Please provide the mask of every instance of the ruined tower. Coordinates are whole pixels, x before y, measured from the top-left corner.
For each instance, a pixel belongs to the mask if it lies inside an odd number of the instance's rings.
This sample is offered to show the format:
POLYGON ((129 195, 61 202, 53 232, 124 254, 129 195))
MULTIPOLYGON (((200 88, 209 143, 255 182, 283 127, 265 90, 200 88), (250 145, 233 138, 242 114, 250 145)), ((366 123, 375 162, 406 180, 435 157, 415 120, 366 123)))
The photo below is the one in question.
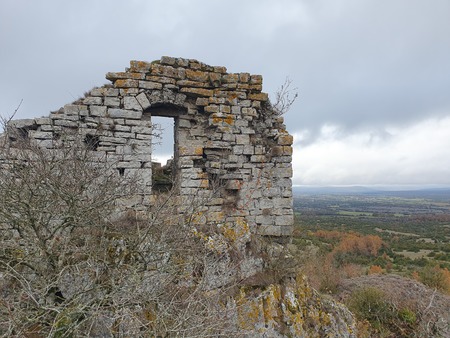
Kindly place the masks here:
POLYGON ((43 118, 10 121, 8 128, 16 129, 22 137, 34 140, 44 148, 53 149, 60 133, 70 131, 89 146, 101 158, 114 166, 120 176, 133 175, 139 179, 140 187, 139 195, 128 207, 151 204, 155 184, 152 172, 152 117, 159 116, 174 118, 174 154, 172 164, 172 180, 176 195, 187 200, 195 196, 209 197, 206 212, 195 221, 201 224, 216 223, 228 224, 245 223, 251 233, 267 236, 285 236, 291 234, 293 223, 292 196, 292 136, 286 131, 283 119, 270 105, 267 94, 262 91, 262 76, 245 73, 227 73, 226 67, 215 67, 190 59, 164 57, 155 62, 131 61, 125 72, 110 72, 105 76, 112 83, 91 90, 82 98, 43 118))

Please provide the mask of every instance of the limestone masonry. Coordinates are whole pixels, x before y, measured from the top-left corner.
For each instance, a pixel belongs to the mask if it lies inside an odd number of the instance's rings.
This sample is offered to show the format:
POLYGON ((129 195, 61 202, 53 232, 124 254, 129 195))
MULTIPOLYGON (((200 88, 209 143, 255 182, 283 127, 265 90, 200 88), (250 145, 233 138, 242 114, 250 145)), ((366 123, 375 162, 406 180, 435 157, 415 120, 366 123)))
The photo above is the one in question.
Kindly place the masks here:
POLYGON ((293 226, 292 193, 292 137, 286 130, 282 119, 270 105, 267 94, 262 92, 262 76, 245 73, 227 73, 226 68, 209 66, 196 60, 167 57, 163 57, 158 62, 130 61, 130 67, 123 72, 108 73, 105 77, 113 83, 89 91, 83 98, 52 113, 47 117, 12 121, 7 125, 25 138, 34 140, 44 147, 52 150, 61 134, 68 132, 87 144, 99 160, 111 163, 117 170, 117 175, 138 177, 141 190, 133 204, 149 205, 156 194, 152 172, 152 116, 166 116, 174 119, 174 158, 172 162, 172 181, 177 196, 187 201, 194 196, 210 197, 204 214, 195 221, 201 224, 218 223, 228 224, 247 223, 251 233, 272 236, 285 236, 290 234, 293 226))

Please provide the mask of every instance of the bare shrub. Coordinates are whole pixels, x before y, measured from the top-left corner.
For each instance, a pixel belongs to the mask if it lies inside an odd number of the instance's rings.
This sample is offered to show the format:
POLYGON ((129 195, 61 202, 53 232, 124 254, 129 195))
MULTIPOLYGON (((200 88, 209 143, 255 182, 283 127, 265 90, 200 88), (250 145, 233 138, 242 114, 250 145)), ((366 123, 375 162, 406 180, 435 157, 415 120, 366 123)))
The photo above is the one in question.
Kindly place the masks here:
POLYGON ((287 77, 284 82, 278 89, 275 94, 274 103, 273 101, 272 107, 274 111, 277 115, 283 115, 288 112, 291 107, 298 97, 297 88, 292 88, 292 80, 287 77))
MULTIPOLYGON (((137 188, 129 179, 125 182, 111 164, 93 157, 93 153, 84 144, 64 143, 56 150, 44 150, 26 140, 18 140, 12 148, 7 141, 0 148, 0 239, 2 243, 0 254, 0 336, 59 337, 90 336, 94 337, 135 336, 231 337, 238 335, 234 324, 234 310, 229 307, 227 301, 234 284, 214 289, 209 287, 208 272, 221 262, 221 253, 208 248, 203 237, 193 231, 186 221, 192 218, 187 213, 180 217, 175 213, 177 200, 169 194, 162 196, 147 210, 132 210, 118 219, 116 212, 117 200, 134 197, 137 188)), ((189 213, 195 213, 197 205, 193 203, 189 213)))

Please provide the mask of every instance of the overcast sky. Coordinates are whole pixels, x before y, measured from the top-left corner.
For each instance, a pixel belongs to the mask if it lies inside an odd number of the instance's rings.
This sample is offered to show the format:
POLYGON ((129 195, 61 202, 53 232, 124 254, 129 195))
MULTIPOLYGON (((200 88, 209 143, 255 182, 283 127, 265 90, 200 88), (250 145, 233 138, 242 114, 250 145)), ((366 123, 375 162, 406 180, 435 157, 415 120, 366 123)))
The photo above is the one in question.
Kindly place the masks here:
POLYGON ((294 135, 294 184, 311 185, 426 184, 450 184, 450 0, 265 0, 72 0, 0 0, 0 115, 9 116, 24 99, 15 118, 25 118, 43 116, 83 95, 85 91, 108 82, 104 77, 108 71, 123 71, 131 60, 155 60, 164 55, 194 58, 211 65, 226 66, 229 72, 247 72, 264 75, 264 91, 272 95, 288 76, 298 89, 299 98, 285 117, 289 132, 294 135))

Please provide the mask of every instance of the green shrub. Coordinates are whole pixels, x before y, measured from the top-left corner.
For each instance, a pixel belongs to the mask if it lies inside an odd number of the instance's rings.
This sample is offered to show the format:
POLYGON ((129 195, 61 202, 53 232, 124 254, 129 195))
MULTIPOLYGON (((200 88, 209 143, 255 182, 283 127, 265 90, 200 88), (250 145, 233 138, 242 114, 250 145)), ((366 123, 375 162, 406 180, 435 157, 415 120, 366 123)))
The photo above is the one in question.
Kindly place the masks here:
POLYGON ((372 287, 367 287, 354 291, 351 295, 347 303, 348 307, 354 314, 360 323, 368 322, 371 327, 370 331, 377 337, 409 337, 414 334, 416 329, 418 320, 416 312, 407 307, 402 307, 399 311, 395 304, 389 300, 388 296, 382 290, 372 287))
POLYGON ((354 313, 358 320, 366 320, 375 328, 379 330, 387 326, 392 321, 395 316, 394 307, 386 299, 384 292, 376 288, 368 287, 354 291, 351 295, 348 304, 349 309, 354 313))

